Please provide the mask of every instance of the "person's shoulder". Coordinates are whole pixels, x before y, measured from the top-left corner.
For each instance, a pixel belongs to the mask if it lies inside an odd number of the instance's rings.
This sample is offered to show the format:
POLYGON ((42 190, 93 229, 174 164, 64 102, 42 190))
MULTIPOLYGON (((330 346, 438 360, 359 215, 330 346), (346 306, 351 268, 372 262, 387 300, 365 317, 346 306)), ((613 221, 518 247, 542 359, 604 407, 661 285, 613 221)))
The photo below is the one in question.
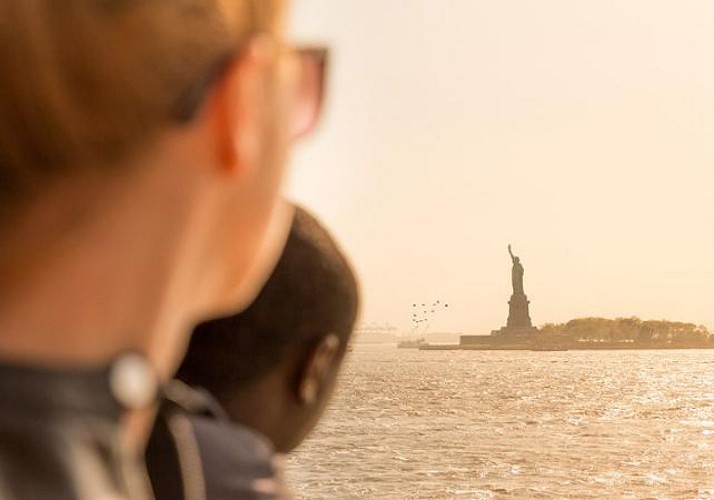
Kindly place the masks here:
POLYGON ((225 454, 227 459, 247 465, 252 464, 256 465, 270 463, 274 455, 274 450, 268 439, 256 432, 246 427, 228 421, 200 415, 191 415, 189 418, 200 446, 210 452, 216 454, 225 454))
POLYGON ((233 423, 203 416, 190 416, 199 449, 206 483, 207 497, 213 499, 231 499, 236 498, 261 500, 291 498, 284 483, 281 462, 277 459, 272 446, 266 438, 250 429, 233 423))
POLYGON ((173 384, 167 392, 152 435, 147 453, 147 463, 152 483, 159 499, 192 498, 191 491, 203 490, 206 498, 212 500, 230 500, 234 499, 257 500, 290 499, 282 471, 282 462, 277 458, 272 445, 267 438, 249 428, 230 422, 218 404, 209 393, 179 383, 173 384))

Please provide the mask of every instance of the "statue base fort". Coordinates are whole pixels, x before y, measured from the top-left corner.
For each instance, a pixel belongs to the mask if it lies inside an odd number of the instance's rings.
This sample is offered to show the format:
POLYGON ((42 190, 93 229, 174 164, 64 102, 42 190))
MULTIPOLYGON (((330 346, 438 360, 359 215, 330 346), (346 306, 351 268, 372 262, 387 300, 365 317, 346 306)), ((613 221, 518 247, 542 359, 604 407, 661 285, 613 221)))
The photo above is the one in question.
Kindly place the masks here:
POLYGON ((517 343, 524 342, 528 343, 539 330, 532 326, 532 322, 529 313, 529 301, 526 295, 522 293, 514 293, 509 300, 509 315, 505 326, 497 330, 493 330, 490 336, 474 335, 464 335, 460 337, 460 345, 490 345, 504 343, 517 343))
POLYGON ((536 327, 522 328, 514 328, 504 327, 498 330, 494 330, 491 332, 491 336, 495 336, 512 338, 517 337, 528 337, 539 332, 536 327))

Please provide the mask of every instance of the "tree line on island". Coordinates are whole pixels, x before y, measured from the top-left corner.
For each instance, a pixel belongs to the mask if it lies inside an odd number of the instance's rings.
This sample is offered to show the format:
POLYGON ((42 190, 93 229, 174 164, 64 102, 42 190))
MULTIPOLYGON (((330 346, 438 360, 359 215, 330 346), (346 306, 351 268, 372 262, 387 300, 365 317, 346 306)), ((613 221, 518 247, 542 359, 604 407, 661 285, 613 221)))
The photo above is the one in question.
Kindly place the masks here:
POLYGON ((562 324, 548 323, 539 328, 539 335, 554 340, 560 340, 572 342, 610 342, 649 343, 656 342, 679 343, 693 343, 714 342, 714 336, 705 326, 692 323, 677 322, 661 320, 642 320, 636 317, 611 319, 597 318, 592 317, 575 319, 562 324))

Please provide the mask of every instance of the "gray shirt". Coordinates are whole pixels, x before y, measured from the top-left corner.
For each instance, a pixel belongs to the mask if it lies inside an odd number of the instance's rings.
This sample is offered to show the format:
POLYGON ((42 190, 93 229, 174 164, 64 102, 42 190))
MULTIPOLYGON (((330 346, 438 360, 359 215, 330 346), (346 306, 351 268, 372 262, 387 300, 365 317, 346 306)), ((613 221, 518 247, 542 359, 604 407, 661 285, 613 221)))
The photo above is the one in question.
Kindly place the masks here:
POLYGON ((272 446, 266 438, 250 429, 233 423, 199 416, 190 419, 194 429, 202 462, 206 484, 206 500, 233 500, 237 499, 256 500, 288 499, 292 497, 288 492, 284 479, 283 460, 274 453, 272 446))
POLYGON ((283 461, 275 452, 269 440, 255 431, 230 421, 217 403, 208 393, 188 387, 182 383, 173 381, 167 389, 164 402, 147 449, 149 473, 157 500, 287 500, 293 498, 285 484, 283 461))

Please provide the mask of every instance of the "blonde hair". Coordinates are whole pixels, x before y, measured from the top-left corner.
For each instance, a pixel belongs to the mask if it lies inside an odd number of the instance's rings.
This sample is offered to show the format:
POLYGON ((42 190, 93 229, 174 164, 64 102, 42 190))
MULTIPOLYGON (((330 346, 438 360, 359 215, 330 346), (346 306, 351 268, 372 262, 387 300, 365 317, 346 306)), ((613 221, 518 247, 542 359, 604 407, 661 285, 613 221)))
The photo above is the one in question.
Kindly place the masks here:
POLYGON ((118 168, 126 158, 152 140, 158 131, 169 122, 175 101, 221 57, 258 32, 278 33, 283 1, 277 0, 0 0, 0 212, 16 205, 56 179, 76 174, 84 169, 118 168))

